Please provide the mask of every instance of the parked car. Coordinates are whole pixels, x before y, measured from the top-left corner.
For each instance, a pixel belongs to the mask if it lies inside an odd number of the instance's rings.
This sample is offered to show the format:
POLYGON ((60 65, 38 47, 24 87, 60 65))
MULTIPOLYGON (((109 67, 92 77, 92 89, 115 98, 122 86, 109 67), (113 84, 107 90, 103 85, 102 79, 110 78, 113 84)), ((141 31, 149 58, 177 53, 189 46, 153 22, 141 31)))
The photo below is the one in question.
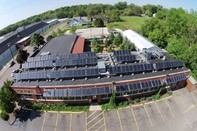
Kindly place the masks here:
POLYGON ((12 67, 15 63, 16 62, 12 61, 9 63, 9 67, 12 67))

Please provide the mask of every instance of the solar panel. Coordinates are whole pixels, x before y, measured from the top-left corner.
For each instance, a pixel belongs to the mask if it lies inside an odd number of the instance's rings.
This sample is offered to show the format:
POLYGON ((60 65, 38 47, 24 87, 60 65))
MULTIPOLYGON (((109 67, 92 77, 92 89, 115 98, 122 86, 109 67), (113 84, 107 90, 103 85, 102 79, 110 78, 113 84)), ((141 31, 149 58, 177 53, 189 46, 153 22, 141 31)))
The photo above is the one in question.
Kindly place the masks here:
POLYGON ((123 92, 129 92, 129 88, 127 84, 123 85, 120 85, 116 86, 116 90, 118 93, 123 92))
POLYGON ((166 80, 168 84, 175 83, 186 79, 187 78, 186 75, 182 74, 182 75, 175 76, 167 78, 167 80, 166 80))
POLYGON ((177 61, 173 61, 161 62, 155 63, 155 69, 160 70, 158 69, 163 69, 172 68, 183 67, 184 65, 185 64, 181 61, 175 60, 177 61))
POLYGON ((54 97, 54 93, 55 93, 54 89, 44 89, 44 91, 43 96, 46 97, 54 97))
POLYGON ((123 55, 127 55, 131 54, 130 50, 115 50, 117 51, 113 51, 114 56, 123 55))
POLYGON ((82 88, 82 96, 87 96, 96 95, 96 88, 82 88))
POLYGON ((121 63, 126 62, 135 62, 136 60, 136 56, 132 55, 128 55, 124 56, 116 56, 116 58, 117 62, 121 63))

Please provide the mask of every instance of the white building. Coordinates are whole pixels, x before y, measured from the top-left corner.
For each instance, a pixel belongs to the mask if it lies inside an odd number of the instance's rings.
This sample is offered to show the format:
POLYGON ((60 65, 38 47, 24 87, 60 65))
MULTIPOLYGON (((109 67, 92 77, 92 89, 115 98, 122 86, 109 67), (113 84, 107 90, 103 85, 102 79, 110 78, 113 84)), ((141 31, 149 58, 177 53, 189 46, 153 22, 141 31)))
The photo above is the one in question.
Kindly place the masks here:
POLYGON ((149 49, 153 47, 158 47, 146 38, 136 32, 132 30, 126 30, 123 32, 123 36, 126 37, 127 37, 128 40, 134 44, 137 50, 141 51, 146 48, 149 49))

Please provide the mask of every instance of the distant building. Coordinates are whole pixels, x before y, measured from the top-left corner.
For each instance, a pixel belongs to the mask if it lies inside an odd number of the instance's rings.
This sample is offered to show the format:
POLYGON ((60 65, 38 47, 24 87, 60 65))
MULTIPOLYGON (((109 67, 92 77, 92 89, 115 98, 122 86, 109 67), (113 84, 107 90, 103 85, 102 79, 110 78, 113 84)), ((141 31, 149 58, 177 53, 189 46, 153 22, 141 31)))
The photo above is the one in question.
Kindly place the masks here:
POLYGON ((89 23, 86 21, 86 17, 75 17, 73 18, 69 20, 68 19, 68 24, 70 27, 75 26, 81 26, 86 25, 89 23))
POLYGON ((154 48, 154 50, 156 50, 155 48, 159 49, 157 50, 162 50, 153 43, 143 36, 132 30, 126 30, 123 32, 123 36, 126 37, 129 41, 133 43, 138 51, 143 51, 143 49, 149 49, 154 48))
POLYGON ((17 52, 17 50, 19 46, 24 46, 20 44, 27 44, 29 40, 31 35, 34 33, 40 33, 44 32, 47 28, 47 25, 49 24, 42 22, 37 22, 39 23, 34 23, 24 27, 19 28, 14 32, 9 33, 4 36, 0 41, 0 69, 12 58, 12 54, 14 56, 17 52))

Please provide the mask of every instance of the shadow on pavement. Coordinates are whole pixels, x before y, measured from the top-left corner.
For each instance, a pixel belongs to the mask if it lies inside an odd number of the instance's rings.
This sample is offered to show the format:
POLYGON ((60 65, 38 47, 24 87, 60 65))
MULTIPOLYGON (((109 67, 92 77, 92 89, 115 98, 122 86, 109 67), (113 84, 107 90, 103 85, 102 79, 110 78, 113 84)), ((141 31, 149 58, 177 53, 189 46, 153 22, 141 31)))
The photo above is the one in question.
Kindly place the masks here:
POLYGON ((20 109, 18 113, 17 114, 16 119, 20 120, 19 121, 24 123, 24 122, 28 121, 28 119, 31 121, 36 118, 38 117, 42 117, 41 116, 43 112, 39 111, 25 110, 27 109, 20 109))

